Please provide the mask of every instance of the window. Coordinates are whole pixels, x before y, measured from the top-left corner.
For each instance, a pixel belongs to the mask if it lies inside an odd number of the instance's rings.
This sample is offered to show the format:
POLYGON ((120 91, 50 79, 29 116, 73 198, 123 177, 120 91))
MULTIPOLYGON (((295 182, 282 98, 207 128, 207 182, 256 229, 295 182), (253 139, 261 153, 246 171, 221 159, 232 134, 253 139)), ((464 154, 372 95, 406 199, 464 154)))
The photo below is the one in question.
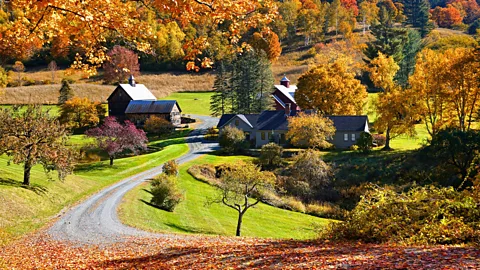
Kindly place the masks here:
POLYGON ((348 134, 344 134, 344 141, 348 141, 348 134))
POLYGON ((351 140, 354 141, 356 140, 356 134, 351 134, 351 140))
POLYGON ((265 132, 261 132, 261 139, 264 140, 265 140, 265 132))
POLYGON ((239 124, 239 120, 237 118, 235 121, 235 126, 238 126, 239 124))

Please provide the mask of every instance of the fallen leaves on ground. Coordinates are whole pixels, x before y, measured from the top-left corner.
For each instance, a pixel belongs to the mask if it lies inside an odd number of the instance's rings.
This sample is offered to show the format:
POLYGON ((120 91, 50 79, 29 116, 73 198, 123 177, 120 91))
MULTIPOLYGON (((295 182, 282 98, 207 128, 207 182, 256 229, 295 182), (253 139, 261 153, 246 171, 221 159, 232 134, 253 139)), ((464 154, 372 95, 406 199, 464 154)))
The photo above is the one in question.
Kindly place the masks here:
POLYGON ((53 240, 45 236, 38 235, 15 242, 0 249, 0 268, 17 269, 176 269, 211 269, 222 268, 242 269, 262 268, 301 269, 465 269, 480 269, 480 249, 473 247, 443 246, 417 247, 407 247, 382 244, 383 245, 352 243, 331 243, 320 241, 305 241, 196 236, 171 236, 160 238, 132 238, 117 244, 101 246, 83 246, 53 240))

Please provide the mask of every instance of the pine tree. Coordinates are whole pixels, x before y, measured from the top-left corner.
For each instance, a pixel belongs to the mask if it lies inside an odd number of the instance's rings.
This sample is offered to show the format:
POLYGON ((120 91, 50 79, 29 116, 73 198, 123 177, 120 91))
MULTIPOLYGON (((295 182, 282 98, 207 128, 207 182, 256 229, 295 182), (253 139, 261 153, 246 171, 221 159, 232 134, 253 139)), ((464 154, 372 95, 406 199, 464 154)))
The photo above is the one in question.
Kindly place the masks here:
POLYGON ((212 116, 219 116, 232 111, 231 97, 232 93, 231 82, 232 70, 231 63, 226 63, 223 61, 219 62, 213 88, 215 92, 211 97, 210 108, 212 112, 212 116))
POLYGON ((395 79, 398 84, 404 87, 406 87, 408 83, 408 79, 410 75, 414 72, 416 63, 416 56, 423 47, 421 36, 418 31, 410 28, 407 32, 407 41, 404 46, 402 53, 404 57, 399 63, 400 68, 396 75, 395 79))
POLYGON ((63 79, 62 81, 62 85, 59 91, 60 96, 59 94, 58 103, 60 104, 64 104, 66 101, 71 99, 74 95, 73 91, 70 86, 69 82, 67 79, 63 79))
POLYGON ((431 28, 429 22, 429 15, 430 5, 428 0, 403 0, 404 8, 404 13, 406 17, 406 24, 410 24, 414 27, 419 28, 423 37, 430 32, 431 28))

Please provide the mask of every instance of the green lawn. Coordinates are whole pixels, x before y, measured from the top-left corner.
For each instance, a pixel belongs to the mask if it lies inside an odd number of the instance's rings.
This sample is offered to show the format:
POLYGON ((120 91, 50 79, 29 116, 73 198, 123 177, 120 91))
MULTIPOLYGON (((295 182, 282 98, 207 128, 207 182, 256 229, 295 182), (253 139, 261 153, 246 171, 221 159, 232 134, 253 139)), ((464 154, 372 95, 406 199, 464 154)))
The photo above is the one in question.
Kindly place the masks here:
MULTIPOLYGON (((64 208, 107 186, 137 173, 150 169, 163 163, 168 160, 181 156, 188 151, 188 147, 183 138, 172 138, 165 140, 154 142, 150 145, 160 151, 138 156, 116 159, 113 166, 109 166, 107 161, 79 165, 73 175, 68 176, 64 182, 58 180, 55 173, 51 174, 53 181, 47 178, 41 166, 35 166, 31 173, 31 187, 26 188, 21 185, 23 177, 23 168, 20 164, 7 166, 7 157, 0 155, 0 205, 0 243, 10 240, 39 228, 46 224, 50 219, 64 208)), ((76 142, 81 142, 81 136, 71 139, 76 142)))
MULTIPOLYGON (((236 211, 220 204, 214 204, 210 206, 204 206, 208 198, 213 198, 216 193, 215 188, 193 178, 187 171, 191 165, 207 163, 216 164, 237 161, 241 159, 252 159, 247 157, 223 157, 211 155, 205 155, 180 167, 179 186, 184 192, 185 200, 179 204, 173 213, 157 209, 145 203, 150 201, 151 195, 145 190, 149 188, 148 182, 127 193, 120 208, 120 219, 126 224, 146 230, 161 232, 190 233, 227 235, 235 235, 236 224, 238 215, 236 211)), ((242 236, 257 237, 306 239, 314 238, 318 235, 314 229, 328 224, 329 220, 277 208, 265 204, 261 204, 256 207, 248 210, 244 217, 242 232, 242 236)))
POLYGON ((182 114, 211 115, 210 106, 210 99, 214 92, 178 92, 170 95, 164 98, 161 98, 161 100, 177 100, 179 105, 182 110, 182 114))
MULTIPOLYGON (((50 114, 50 115, 55 116, 59 116, 60 114, 60 107, 56 105, 42 105, 42 109, 47 110, 49 110, 50 114)), ((0 105, 0 108, 8 108, 12 107, 12 105, 0 105)))

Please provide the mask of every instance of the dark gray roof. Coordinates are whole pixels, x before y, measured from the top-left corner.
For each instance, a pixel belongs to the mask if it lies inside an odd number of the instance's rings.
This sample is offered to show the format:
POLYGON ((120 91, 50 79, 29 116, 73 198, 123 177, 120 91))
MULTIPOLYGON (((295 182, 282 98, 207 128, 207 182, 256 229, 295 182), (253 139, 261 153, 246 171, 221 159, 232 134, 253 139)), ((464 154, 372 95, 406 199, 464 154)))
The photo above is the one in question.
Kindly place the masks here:
POLYGON ((335 127, 337 131, 364 131, 368 121, 368 117, 365 115, 361 115, 363 116, 326 116, 331 120, 332 120, 335 127))
POLYGON ((141 100, 131 100, 125 112, 127 114, 151 114, 160 113, 158 114, 167 113, 171 113, 176 103, 181 113, 180 105, 179 107, 178 103, 174 100, 159 100, 155 101, 141 100))
POLYGON ((257 122, 257 129, 260 130, 288 130, 288 125, 287 116, 285 115, 285 111, 263 111, 259 116, 257 122))
POLYGON ((253 129, 256 125, 257 120, 259 115, 257 114, 225 114, 221 116, 221 117, 218 124, 217 123, 217 128, 220 128, 227 124, 233 117, 238 116, 243 121, 252 126, 253 129))

